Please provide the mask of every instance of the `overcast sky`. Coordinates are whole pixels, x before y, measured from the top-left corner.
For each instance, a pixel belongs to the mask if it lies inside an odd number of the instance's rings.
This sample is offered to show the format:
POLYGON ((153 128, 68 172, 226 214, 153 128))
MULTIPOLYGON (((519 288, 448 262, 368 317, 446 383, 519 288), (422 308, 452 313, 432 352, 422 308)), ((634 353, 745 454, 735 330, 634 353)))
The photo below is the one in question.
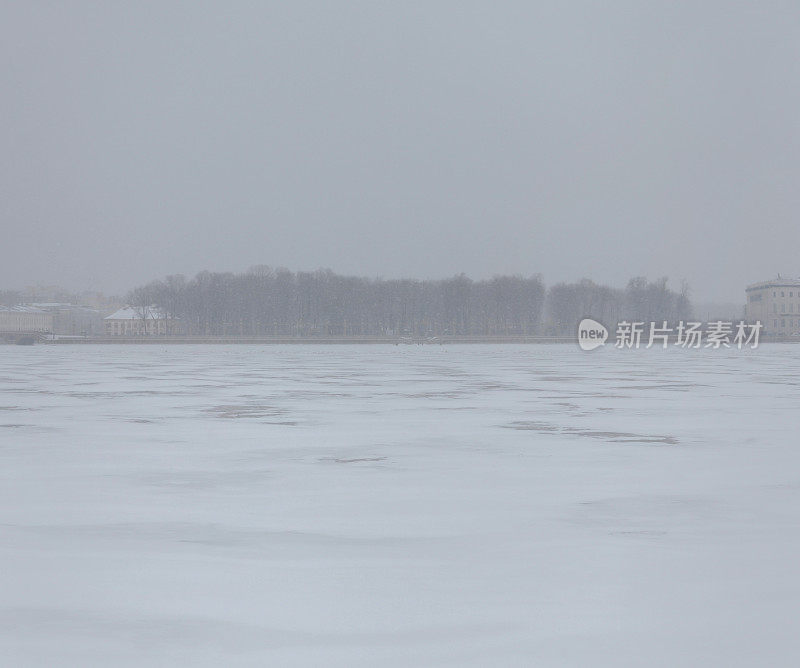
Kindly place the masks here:
POLYGON ((547 284, 584 277, 621 286, 633 275, 688 280, 697 299, 743 301, 743 285, 777 274, 800 276, 800 5, 796 2, 407 2, 16 2, 0 1, 0 245, 0 289, 43 283, 118 293, 169 273, 193 274, 202 269, 240 271, 257 264, 385 277, 441 277, 463 272, 477 279, 497 273, 543 274, 547 284))

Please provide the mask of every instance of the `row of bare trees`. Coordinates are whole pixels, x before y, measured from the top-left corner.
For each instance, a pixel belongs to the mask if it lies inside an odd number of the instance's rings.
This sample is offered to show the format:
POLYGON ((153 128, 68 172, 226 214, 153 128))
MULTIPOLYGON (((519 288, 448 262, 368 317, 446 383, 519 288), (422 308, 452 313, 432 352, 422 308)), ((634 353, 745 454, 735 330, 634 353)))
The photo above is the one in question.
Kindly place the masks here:
POLYGON ((143 312, 149 305, 156 305, 167 317, 180 319, 186 333, 204 335, 348 336, 531 335, 539 331, 545 295, 544 285, 539 277, 504 276, 477 282, 461 275, 449 279, 424 281, 370 279, 338 275, 328 270, 302 272, 256 267, 243 274, 201 272, 190 281, 180 276, 171 276, 136 289, 128 295, 129 304, 143 312))
POLYGON ((688 321, 692 318, 692 308, 687 284, 683 283, 678 293, 668 288, 668 278, 662 278, 651 282, 642 276, 631 279, 624 290, 597 284, 586 278, 576 283, 561 283, 550 287, 547 297, 547 333, 562 336, 574 334, 577 323, 584 317, 591 317, 611 326, 623 320, 648 323, 688 321))
POLYGON ((129 304, 146 316, 153 305, 167 317, 179 320, 186 334, 225 336, 443 336, 452 335, 489 336, 571 335, 579 319, 588 314, 612 323, 623 316, 674 320, 690 309, 687 292, 675 293, 667 288, 666 279, 650 283, 643 279, 632 279, 626 290, 617 290, 585 280, 574 284, 557 284, 547 291, 540 276, 500 276, 476 282, 463 275, 441 280, 380 280, 338 275, 329 270, 300 272, 257 266, 242 274, 202 272, 189 281, 178 274, 137 288, 128 295, 129 304))

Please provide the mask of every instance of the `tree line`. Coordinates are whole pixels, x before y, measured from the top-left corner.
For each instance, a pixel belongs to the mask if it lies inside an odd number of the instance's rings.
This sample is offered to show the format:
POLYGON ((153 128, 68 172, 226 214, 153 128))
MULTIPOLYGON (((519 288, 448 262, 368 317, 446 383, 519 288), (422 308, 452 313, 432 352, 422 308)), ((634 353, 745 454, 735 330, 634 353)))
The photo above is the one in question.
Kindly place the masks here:
POLYGON ((339 275, 329 270, 306 272, 257 266, 241 274, 203 271, 190 280, 176 274, 134 289, 127 297, 129 305, 146 317, 153 305, 167 317, 178 319, 185 334, 219 336, 283 336, 302 337, 325 336, 492 336, 573 335, 578 321, 587 314, 610 324, 622 319, 671 321, 688 318, 692 310, 685 285, 678 293, 668 288, 666 278, 651 282, 643 278, 632 279, 624 290, 598 285, 585 279, 575 284, 560 283, 547 290, 541 276, 500 276, 474 282, 463 274, 442 280, 376 279, 339 275))
POLYGON ((625 289, 619 289, 597 284, 587 278, 575 283, 560 283, 551 287, 547 295, 547 309, 548 319, 545 326, 549 333, 562 336, 574 334, 576 324, 584 317, 592 317, 609 326, 613 326, 620 321, 641 322, 648 324, 654 322, 660 325, 664 321, 671 323, 692 320, 693 312, 688 287, 684 282, 678 292, 668 288, 668 279, 664 277, 650 282, 644 276, 630 279, 625 289))

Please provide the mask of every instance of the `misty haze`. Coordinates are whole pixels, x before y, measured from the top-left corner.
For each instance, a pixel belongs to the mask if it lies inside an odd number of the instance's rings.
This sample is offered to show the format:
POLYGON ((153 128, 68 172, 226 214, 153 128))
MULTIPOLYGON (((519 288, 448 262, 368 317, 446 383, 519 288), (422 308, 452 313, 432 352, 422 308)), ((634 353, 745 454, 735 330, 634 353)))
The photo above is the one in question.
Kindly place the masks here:
POLYGON ((800 187, 800 8, 793 3, 265 2, 58 3, 0 2, 0 244, 0 665, 15 666, 796 666, 800 658, 795 619, 800 608, 800 454, 797 449, 800 354, 800 187))

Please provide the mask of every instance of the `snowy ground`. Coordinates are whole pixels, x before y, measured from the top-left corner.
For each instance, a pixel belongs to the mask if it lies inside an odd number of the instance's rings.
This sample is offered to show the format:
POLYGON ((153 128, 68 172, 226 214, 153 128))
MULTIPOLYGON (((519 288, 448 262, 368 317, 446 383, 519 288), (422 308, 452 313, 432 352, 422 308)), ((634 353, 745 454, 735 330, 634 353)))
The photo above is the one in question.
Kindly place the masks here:
POLYGON ((0 664, 12 666, 800 666, 800 345, 765 345, 754 351, 578 350, 576 346, 166 346, 0 346, 0 664))

